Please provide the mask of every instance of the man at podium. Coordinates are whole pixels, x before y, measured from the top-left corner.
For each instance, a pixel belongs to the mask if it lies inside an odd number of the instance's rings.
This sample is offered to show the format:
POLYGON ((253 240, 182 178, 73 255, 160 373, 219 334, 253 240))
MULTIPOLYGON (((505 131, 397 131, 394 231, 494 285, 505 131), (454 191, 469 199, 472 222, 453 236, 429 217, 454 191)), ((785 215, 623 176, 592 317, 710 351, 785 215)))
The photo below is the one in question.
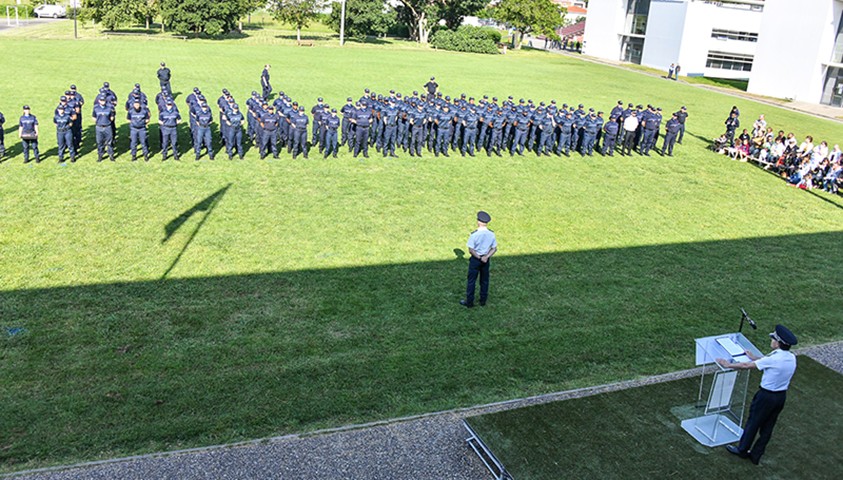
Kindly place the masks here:
POLYGON ((796 368, 796 356, 788 350, 797 343, 797 338, 790 330, 781 325, 776 325, 775 331, 770 333, 772 353, 761 358, 747 351, 750 362, 732 363, 719 357, 716 362, 725 368, 736 369, 757 369, 763 372, 759 390, 752 400, 749 417, 737 447, 730 445, 726 446, 727 451, 742 458, 748 458, 757 466, 768 443, 779 414, 783 408, 788 387, 796 368), (754 438, 760 433, 756 442, 754 438))

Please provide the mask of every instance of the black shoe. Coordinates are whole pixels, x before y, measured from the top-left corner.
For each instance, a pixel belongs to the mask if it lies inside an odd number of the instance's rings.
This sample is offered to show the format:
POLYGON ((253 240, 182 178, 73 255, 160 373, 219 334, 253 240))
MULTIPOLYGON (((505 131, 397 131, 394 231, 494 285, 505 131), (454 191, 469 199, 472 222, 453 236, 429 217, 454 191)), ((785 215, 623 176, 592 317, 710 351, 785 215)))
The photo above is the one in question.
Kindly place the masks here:
POLYGON ((727 444, 726 449, 729 453, 739 456, 741 458, 749 458, 749 454, 746 452, 742 452, 736 447, 732 445, 728 445, 727 444))
POLYGON ((479 303, 480 306, 485 306, 486 304, 486 300, 480 300, 479 303))
POLYGON ((475 304, 467 302, 468 301, 464 299, 459 302, 460 304, 461 305, 466 307, 467 308, 473 308, 475 304))

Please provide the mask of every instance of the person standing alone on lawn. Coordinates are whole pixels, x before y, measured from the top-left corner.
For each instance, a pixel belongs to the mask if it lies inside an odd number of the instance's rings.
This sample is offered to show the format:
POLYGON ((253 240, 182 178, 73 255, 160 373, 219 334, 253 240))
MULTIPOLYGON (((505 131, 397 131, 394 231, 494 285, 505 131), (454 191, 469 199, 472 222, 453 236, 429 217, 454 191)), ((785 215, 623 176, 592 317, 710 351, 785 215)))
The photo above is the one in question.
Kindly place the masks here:
POLYGON ((272 88, 270 84, 270 75, 269 71, 271 67, 269 64, 266 64, 263 70, 261 75, 262 97, 265 101, 269 99, 272 91, 272 88))
POLYGON ((469 262, 466 294, 466 298, 460 301, 461 305, 470 308, 474 306, 475 289, 476 279, 480 276, 480 289, 479 304, 484 307, 488 296, 490 259, 497 251, 497 244, 494 232, 488 229, 487 225, 491 220, 490 215, 484 211, 479 211, 477 215, 477 228, 470 236, 467 243, 471 256, 469 262))
POLYGON ((770 439, 779 414, 782 410, 785 403, 787 389, 796 369, 796 356, 788 350, 797 343, 797 338, 790 330, 781 325, 776 325, 774 332, 770 333, 772 351, 769 355, 759 358, 749 352, 745 352, 752 361, 739 363, 731 363, 724 359, 717 359, 717 363, 726 368, 735 369, 757 369, 763 372, 759 390, 754 396, 751 404, 749 417, 738 446, 726 446, 727 451, 742 458, 748 458, 757 466, 770 439), (759 438, 755 442, 755 436, 760 433, 759 438))

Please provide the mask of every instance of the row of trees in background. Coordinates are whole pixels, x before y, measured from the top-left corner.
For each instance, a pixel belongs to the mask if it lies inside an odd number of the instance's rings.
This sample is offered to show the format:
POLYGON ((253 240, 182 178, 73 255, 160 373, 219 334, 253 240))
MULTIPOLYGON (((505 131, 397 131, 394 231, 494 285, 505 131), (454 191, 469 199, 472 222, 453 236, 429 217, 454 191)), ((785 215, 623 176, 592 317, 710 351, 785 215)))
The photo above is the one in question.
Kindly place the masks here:
MULTIPOLYGON (((525 34, 540 34, 556 38, 555 29, 563 24, 564 10, 549 0, 461 0, 400 0, 394 9, 386 0, 346 0, 346 30, 347 36, 358 37, 384 35, 397 25, 406 25, 411 39, 428 44, 432 32, 441 22, 449 30, 456 31, 466 16, 478 14, 513 27, 517 32, 516 47, 525 34)), ((110 30, 129 24, 145 24, 148 28, 154 18, 160 17, 163 26, 171 31, 216 36, 241 28, 240 19, 260 8, 264 8, 276 19, 296 27, 299 32, 317 18, 327 4, 327 0, 85 0, 80 17, 94 20, 110 30)), ((336 31, 340 30, 340 1, 333 1, 326 23, 336 31)))

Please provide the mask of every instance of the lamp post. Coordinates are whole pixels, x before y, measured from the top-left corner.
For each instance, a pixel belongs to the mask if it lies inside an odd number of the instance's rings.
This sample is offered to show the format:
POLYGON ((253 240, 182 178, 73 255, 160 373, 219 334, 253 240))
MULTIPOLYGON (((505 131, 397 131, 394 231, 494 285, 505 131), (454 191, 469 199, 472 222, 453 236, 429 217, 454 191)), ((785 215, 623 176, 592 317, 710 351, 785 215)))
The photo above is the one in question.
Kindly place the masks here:
POLYGON ((77 21, 78 13, 78 0, 72 0, 73 11, 74 27, 74 39, 78 39, 77 21))
POLYGON ((340 45, 343 46, 344 44, 345 16, 346 12, 346 0, 342 0, 341 14, 340 33, 340 45))

